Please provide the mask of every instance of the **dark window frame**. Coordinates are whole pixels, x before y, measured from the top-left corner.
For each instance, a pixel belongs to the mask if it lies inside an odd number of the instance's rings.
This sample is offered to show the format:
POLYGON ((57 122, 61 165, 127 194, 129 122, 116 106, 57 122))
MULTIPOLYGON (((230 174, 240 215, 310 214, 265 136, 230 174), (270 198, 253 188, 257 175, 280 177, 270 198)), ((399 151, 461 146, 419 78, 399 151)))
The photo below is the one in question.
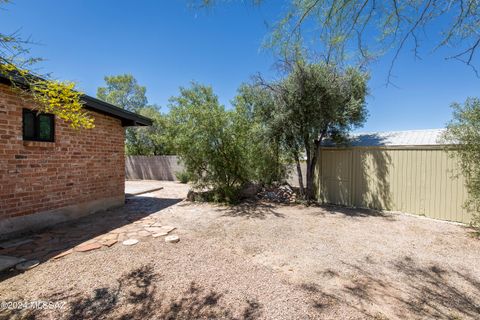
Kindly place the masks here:
POLYGON ((28 141, 54 142, 55 142, 55 117, 53 114, 43 113, 33 110, 24 108, 22 114, 22 132, 23 140, 28 141), (51 122, 51 127, 50 136, 47 138, 40 138, 40 116, 45 117, 45 116, 49 118, 51 122), (26 114, 32 114, 33 116, 34 125, 33 132, 34 132, 33 137, 27 137, 25 133, 25 118, 26 114))

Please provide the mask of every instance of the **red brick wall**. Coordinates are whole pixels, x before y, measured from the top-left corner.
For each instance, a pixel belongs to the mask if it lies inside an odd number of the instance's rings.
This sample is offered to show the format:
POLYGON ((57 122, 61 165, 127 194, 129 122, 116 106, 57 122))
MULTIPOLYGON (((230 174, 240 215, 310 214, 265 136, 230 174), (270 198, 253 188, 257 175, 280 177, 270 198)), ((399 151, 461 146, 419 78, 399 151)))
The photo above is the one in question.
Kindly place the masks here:
POLYGON ((95 119, 95 128, 74 130, 56 116, 55 123, 55 142, 40 142, 22 141, 22 108, 32 108, 31 104, 18 96, 10 87, 0 84, 0 221, 10 217, 16 217, 106 198, 122 196, 124 192, 125 159, 124 154, 124 130, 119 119, 92 112, 95 119))

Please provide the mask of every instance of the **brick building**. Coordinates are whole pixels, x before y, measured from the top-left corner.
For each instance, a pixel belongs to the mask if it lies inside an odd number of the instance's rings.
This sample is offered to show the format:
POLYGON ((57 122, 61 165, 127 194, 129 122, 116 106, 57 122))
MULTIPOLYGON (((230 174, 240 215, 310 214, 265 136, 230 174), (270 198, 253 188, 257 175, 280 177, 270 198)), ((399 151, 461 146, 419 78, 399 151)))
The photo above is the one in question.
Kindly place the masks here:
POLYGON ((95 119, 95 129, 73 129, 62 120, 52 115, 31 112, 34 106, 12 90, 9 79, 0 75, 0 237, 10 234, 39 228, 85 215, 124 204, 125 165, 124 146, 124 127, 151 125, 151 120, 89 96, 82 97, 86 107, 95 119))

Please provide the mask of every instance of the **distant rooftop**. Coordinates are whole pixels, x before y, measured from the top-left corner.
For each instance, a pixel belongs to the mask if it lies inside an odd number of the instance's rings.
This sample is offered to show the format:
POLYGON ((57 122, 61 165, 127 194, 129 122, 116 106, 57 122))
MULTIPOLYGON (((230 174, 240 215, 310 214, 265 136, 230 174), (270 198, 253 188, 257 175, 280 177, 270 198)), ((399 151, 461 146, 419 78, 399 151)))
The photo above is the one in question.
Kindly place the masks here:
MULTIPOLYGON (((366 147, 373 146, 417 146, 442 145, 441 136, 446 129, 426 129, 422 130, 395 131, 383 132, 358 133, 349 135, 351 139, 349 143, 350 146, 366 147)), ((327 146, 332 144, 326 143, 327 146)))

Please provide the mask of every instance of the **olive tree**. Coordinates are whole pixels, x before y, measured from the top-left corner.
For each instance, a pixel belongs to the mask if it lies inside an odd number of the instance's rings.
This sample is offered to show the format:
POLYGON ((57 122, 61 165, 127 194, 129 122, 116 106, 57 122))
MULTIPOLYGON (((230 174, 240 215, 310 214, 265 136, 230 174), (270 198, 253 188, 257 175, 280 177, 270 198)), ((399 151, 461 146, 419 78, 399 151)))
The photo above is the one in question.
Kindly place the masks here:
POLYGON ((275 107, 275 98, 272 93, 257 86, 250 84, 242 84, 239 88, 233 103, 235 110, 236 123, 244 125, 243 131, 248 134, 248 139, 246 139, 244 149, 247 153, 249 164, 251 178, 257 183, 269 185, 277 182, 281 182, 285 179, 286 173, 285 163, 287 163, 290 158, 282 146, 279 135, 269 126, 269 122, 275 107))
POLYGON ((355 68, 350 67, 343 70, 329 64, 311 64, 300 60, 292 64, 291 70, 286 78, 278 82, 268 83, 259 77, 258 84, 275 94, 275 108, 269 120, 269 126, 280 138, 285 149, 289 151, 297 164, 300 188, 306 199, 313 200, 314 196, 314 180, 316 163, 320 154, 320 146, 324 140, 328 138, 337 140, 345 137, 350 130, 363 124, 367 117, 366 102, 368 75, 355 68), (306 161, 306 188, 302 190, 304 185, 299 162, 303 157, 306 161))

